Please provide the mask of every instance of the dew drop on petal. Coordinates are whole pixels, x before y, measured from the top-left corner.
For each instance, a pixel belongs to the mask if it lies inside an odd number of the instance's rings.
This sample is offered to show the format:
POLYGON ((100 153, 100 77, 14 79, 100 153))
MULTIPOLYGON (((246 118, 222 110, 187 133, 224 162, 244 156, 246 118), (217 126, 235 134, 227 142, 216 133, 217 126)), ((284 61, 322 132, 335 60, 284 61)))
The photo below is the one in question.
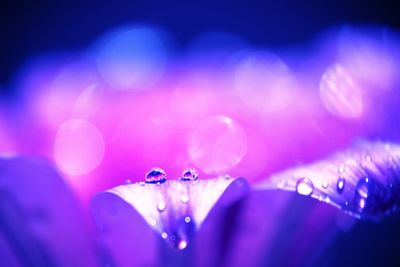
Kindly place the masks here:
POLYGON ((192 168, 189 168, 184 170, 180 179, 182 181, 194 181, 198 179, 198 174, 196 170, 192 168))
POLYGON ((178 243, 178 247, 181 251, 182 250, 186 248, 188 244, 187 245, 187 241, 183 240, 180 240, 178 243))
POLYGON ((148 172, 146 174, 145 179, 146 183, 156 184, 157 183, 161 184, 162 183, 166 182, 166 174, 164 170, 160 168, 153 168, 148 172))
POLYGON ((161 235, 163 239, 166 239, 168 236, 169 235, 165 232, 164 231, 161 235))
POLYGON ((312 181, 308 178, 307 177, 303 177, 303 178, 298 179, 296 186, 296 190, 299 194, 308 196, 311 195, 314 189, 314 185, 312 181))
POLYGON ((186 223, 190 223, 191 222, 191 218, 187 216, 187 217, 184 218, 184 220, 186 223))
POLYGON ((185 204, 189 202, 189 197, 187 195, 183 195, 181 198, 181 202, 185 204))
POLYGON ((340 195, 343 191, 345 186, 345 179, 341 177, 338 180, 336 190, 337 188, 337 191, 340 195))
POLYGON ((327 179, 326 181, 325 179, 322 183, 322 187, 325 189, 327 189, 329 184, 328 183, 327 179))
POLYGON ((356 189, 358 195, 363 198, 367 198, 369 196, 370 192, 370 182, 369 178, 363 178, 359 180, 357 184, 356 189))
POLYGON ((163 201, 162 201, 158 203, 157 206, 158 211, 162 212, 163 211, 165 210, 166 206, 165 202, 163 201))

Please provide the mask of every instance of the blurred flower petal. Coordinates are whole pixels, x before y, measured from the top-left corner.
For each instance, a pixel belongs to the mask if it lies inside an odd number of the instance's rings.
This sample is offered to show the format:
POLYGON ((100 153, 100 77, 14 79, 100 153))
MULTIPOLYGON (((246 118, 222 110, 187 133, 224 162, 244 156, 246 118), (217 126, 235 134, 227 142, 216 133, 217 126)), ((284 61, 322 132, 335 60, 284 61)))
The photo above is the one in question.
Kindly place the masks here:
POLYGON ((4 237, 17 257, 19 263, 23 266, 95 266, 97 262, 95 252, 86 229, 80 208, 73 194, 55 170, 42 160, 38 159, 20 157, 11 159, 0 159, 0 232, 4 237))

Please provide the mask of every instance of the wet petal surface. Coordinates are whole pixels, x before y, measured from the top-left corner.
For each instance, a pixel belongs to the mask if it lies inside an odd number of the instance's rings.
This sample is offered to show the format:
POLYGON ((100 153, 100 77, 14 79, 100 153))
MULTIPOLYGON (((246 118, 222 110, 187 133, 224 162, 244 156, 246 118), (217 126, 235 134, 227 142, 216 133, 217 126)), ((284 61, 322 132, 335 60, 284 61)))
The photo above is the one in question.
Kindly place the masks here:
POLYGON ((310 196, 324 202, 328 203, 341 209, 345 212, 359 218, 376 220, 390 214, 395 211, 400 203, 400 182, 399 178, 400 150, 400 146, 395 144, 376 142, 378 143, 363 143, 356 146, 355 148, 336 154, 329 158, 312 164, 292 169, 276 174, 257 186, 260 189, 278 189, 294 191, 302 195, 310 196))

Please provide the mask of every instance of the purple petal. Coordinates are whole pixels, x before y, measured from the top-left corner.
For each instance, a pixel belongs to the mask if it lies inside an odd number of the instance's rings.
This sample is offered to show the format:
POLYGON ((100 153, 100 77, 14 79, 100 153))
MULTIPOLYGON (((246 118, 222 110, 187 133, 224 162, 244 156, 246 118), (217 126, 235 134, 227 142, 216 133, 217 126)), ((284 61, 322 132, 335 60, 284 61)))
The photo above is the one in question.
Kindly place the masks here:
POLYGON ((312 164, 288 170, 277 174, 269 178, 258 186, 258 188, 287 190, 292 191, 296 191, 300 194, 307 195, 328 203, 341 209, 350 214, 359 218, 372 219, 378 219, 395 211, 400 203, 400 182, 399 178, 400 152, 400 146, 396 144, 382 143, 364 143, 352 149, 335 155, 325 160, 312 164))
POLYGON ((0 159, 0 233, 22 266, 95 266, 97 261, 93 246, 88 235, 80 208, 74 196, 57 172, 44 161, 39 159, 27 158, 0 159))
POLYGON ((220 223, 222 218, 226 217, 226 210, 248 192, 247 183, 242 179, 234 179, 227 177, 221 177, 216 179, 199 181, 168 181, 162 184, 143 184, 139 183, 120 186, 96 196, 92 203, 93 214, 97 223, 100 234, 100 242, 104 249, 110 256, 108 262, 112 262, 118 266, 158 266, 185 266, 189 265, 208 266, 211 262, 214 266, 220 257, 218 247, 224 244, 218 244, 220 237, 220 233, 224 225, 220 223), (161 200, 164 204, 161 210, 159 204, 161 200), (204 251, 205 245, 209 246, 210 250, 204 251), (182 241, 186 242, 184 247, 180 246, 182 241), (199 230, 199 234, 193 241, 194 236, 199 230))

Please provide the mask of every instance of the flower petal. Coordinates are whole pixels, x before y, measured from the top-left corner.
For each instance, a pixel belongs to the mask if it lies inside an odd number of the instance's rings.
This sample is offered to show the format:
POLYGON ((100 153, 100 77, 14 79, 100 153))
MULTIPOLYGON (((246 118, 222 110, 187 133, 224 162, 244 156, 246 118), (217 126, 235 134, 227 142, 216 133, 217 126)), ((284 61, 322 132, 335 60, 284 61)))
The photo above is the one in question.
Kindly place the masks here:
POLYGON ((96 256, 88 234, 84 226, 83 215, 77 202, 72 193, 55 170, 42 160, 38 159, 20 157, 11 159, 0 159, 0 232, 22 266, 93 266, 97 264, 96 256))
POLYGON ((242 179, 233 179, 229 177, 220 177, 212 180, 182 181, 170 181, 160 184, 144 184, 138 183, 119 186, 96 196, 93 200, 92 205, 93 214, 98 224, 99 230, 101 236, 100 241, 104 248, 111 257, 109 261, 114 263, 118 266, 189 266, 206 266, 206 262, 215 263, 220 256, 217 248, 220 236, 220 232, 225 226, 220 222, 226 215, 226 209, 244 196, 248 191, 247 183, 242 179), (204 251, 204 246, 210 246, 210 250, 204 251), (160 201, 164 202, 160 208, 160 201))
POLYGON ((371 219, 376 220, 395 211, 400 203, 400 182, 399 178, 400 172, 400 146, 396 144, 384 143, 376 142, 378 143, 364 143, 359 145, 353 149, 335 155, 328 159, 308 165, 288 170, 284 172, 276 174, 256 187, 260 189, 279 189, 292 191, 296 191, 300 194, 310 196, 333 205, 358 218, 371 219))

